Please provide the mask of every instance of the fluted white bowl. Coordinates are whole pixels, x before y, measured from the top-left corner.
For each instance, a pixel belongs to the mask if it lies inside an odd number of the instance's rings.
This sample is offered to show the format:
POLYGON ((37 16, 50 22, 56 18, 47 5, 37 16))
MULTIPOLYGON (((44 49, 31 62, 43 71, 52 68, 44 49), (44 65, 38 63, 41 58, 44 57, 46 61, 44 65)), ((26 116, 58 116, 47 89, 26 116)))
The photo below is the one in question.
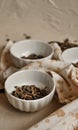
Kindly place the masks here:
POLYGON ((10 104, 16 108, 22 111, 31 112, 37 111, 47 106, 51 101, 53 97, 55 90, 55 84, 51 76, 48 74, 47 73, 36 70, 22 70, 17 72, 16 72, 9 77, 8 78, 5 82, 5 89, 6 95, 10 104), (27 100, 21 99, 17 97, 16 97, 11 94, 14 89, 15 91, 15 87, 13 86, 20 86, 22 85, 35 85, 40 88, 41 87, 47 86, 49 91, 48 95, 44 96, 43 98, 32 100, 27 100))
POLYGON ((74 47, 72 48, 66 49, 62 54, 62 56, 65 62, 69 63, 73 63, 78 62, 78 47, 74 47))
POLYGON ((24 40, 22 41, 17 42, 10 48, 10 52, 12 60, 15 66, 20 67, 22 67, 31 62, 38 61, 46 60, 47 59, 51 59, 53 55, 53 50, 51 46, 47 43, 42 41, 34 40, 24 40), (26 59, 20 57, 24 56, 27 56, 31 54, 35 53, 34 54, 45 56, 43 57, 45 58, 37 59, 26 59))

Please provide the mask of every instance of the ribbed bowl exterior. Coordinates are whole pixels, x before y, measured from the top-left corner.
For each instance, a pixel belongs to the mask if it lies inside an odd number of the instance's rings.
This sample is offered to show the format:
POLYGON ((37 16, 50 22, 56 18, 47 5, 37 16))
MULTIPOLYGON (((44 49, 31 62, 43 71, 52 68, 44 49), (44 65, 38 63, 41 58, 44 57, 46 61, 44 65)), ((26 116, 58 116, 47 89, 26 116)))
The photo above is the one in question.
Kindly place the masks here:
POLYGON ((51 101, 53 97, 55 89, 54 91, 53 89, 52 93, 51 93, 43 98, 35 100, 32 100, 28 101, 30 100, 25 101, 27 100, 23 100, 13 97, 10 93, 9 95, 6 91, 6 95, 8 99, 9 103, 17 109, 21 110, 22 111, 30 112, 34 112, 39 110, 43 108, 48 105, 51 101))

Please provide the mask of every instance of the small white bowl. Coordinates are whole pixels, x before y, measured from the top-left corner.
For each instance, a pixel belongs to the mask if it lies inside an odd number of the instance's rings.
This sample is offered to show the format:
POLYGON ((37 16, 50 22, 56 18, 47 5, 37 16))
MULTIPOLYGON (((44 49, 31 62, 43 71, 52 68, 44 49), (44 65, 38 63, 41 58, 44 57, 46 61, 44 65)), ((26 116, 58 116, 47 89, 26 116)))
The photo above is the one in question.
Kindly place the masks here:
POLYGON ((31 112, 37 111, 48 105, 51 101, 53 97, 55 90, 55 84, 51 76, 48 74, 47 73, 35 70, 21 70, 23 71, 19 71, 13 74, 9 77, 8 78, 5 82, 5 90, 8 100, 10 103, 11 104, 16 108, 22 111, 31 112), (15 87, 13 86, 21 86, 23 85, 36 85, 39 89, 41 86, 41 88, 43 87, 44 89, 45 86, 49 88, 48 89, 49 93, 45 96, 39 99, 31 100, 27 100, 21 99, 17 97, 16 97, 11 94, 14 89, 15 91, 15 87))
POLYGON ((18 67, 22 67, 30 62, 39 61, 46 60, 47 59, 51 59, 53 55, 53 49, 52 48, 48 43, 40 41, 34 40, 23 40, 25 41, 20 41, 15 43, 10 49, 11 56, 13 61, 14 65, 18 67), (32 59, 34 60, 28 59, 24 59, 20 57, 25 56, 27 56, 31 54, 35 53, 34 54, 45 56, 43 57, 45 58, 37 59, 32 59))
POLYGON ((78 47, 72 47, 74 48, 66 49, 62 54, 62 56, 65 62, 70 63, 74 63, 78 61, 78 47))

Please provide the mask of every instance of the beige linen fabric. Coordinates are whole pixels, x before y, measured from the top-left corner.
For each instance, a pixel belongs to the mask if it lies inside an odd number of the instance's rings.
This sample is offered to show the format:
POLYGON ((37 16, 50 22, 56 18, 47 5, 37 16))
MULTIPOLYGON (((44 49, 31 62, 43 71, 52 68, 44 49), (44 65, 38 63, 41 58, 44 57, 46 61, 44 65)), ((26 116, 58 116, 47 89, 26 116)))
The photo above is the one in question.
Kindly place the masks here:
MULTIPOLYGON (((28 64, 22 68, 21 69, 41 69, 43 72, 43 70, 47 72, 52 73, 54 81, 55 81, 56 85, 56 92, 58 96, 59 102, 63 103, 67 103, 77 98, 78 96, 78 68, 77 68, 70 64, 71 65, 69 65, 63 61, 62 56, 62 52, 60 47, 57 43, 53 43, 52 45, 51 43, 51 46, 54 50, 54 55, 53 59, 49 60, 39 61, 41 62, 36 61, 38 62, 33 62, 28 64)), ((0 78, 1 84, 4 84, 5 81, 8 77, 9 76, 13 73, 19 70, 21 70, 15 66, 13 65, 10 54, 10 48, 14 43, 11 41, 10 40, 4 48, 1 55, 1 60, 0 65, 1 67, 0 76, 1 74, 0 78)))

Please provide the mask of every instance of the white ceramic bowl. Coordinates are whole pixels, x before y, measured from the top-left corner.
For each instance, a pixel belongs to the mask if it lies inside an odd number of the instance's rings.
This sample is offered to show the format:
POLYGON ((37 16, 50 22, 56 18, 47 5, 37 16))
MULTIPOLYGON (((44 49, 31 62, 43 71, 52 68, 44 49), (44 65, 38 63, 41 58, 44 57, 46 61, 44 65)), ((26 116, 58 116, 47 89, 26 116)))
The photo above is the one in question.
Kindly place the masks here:
POLYGON ((10 49, 11 56, 14 64, 18 67, 22 67, 30 62, 46 60, 47 59, 51 59, 53 54, 53 49, 52 48, 48 43, 40 41, 34 40, 23 40, 25 41, 20 41, 15 43, 10 49), (34 53, 38 55, 43 55, 44 57, 44 58, 32 60, 28 59, 24 59, 20 57, 25 56, 27 56, 33 53, 34 53))
POLYGON ((16 108, 22 111, 31 112, 37 111, 48 105, 51 101, 53 97, 55 90, 55 85, 53 80, 50 75, 44 72, 39 71, 35 70, 21 70, 23 71, 19 71, 13 74, 9 77, 8 78, 5 83, 5 90, 8 100, 10 103, 11 104, 16 108), (13 86, 20 86, 22 85, 35 85, 40 88, 40 87, 44 87, 47 86, 49 91, 48 95, 47 95, 42 98, 34 100, 27 100, 21 99, 16 97, 11 94, 14 89, 15 91, 15 87, 13 86))
POLYGON ((72 47, 74 48, 66 49, 62 54, 62 56, 65 62, 70 63, 74 63, 78 61, 78 47, 72 47))

